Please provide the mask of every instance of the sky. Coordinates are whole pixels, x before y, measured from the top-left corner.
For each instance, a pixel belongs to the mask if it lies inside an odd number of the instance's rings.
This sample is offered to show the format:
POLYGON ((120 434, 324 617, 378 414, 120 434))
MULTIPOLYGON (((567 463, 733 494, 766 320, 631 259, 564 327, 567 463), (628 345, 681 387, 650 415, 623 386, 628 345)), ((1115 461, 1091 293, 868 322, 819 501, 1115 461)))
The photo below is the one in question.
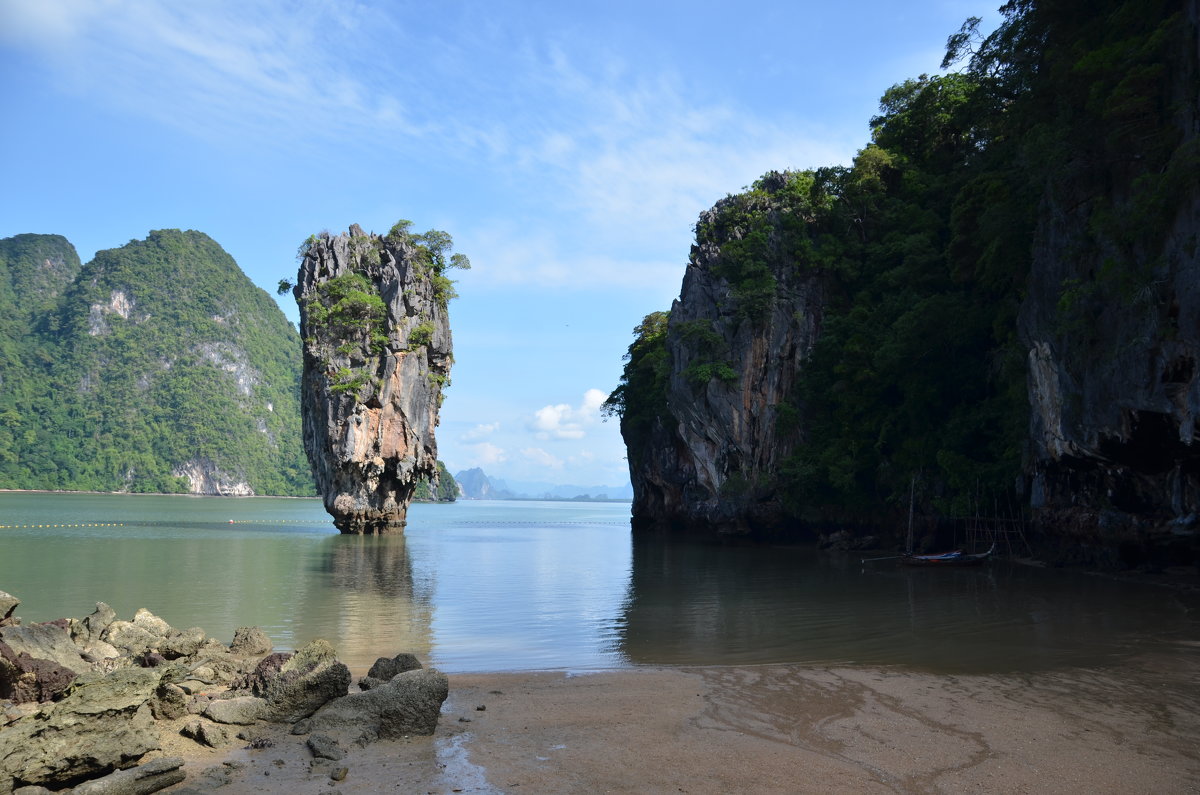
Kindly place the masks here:
MULTIPOLYGON (((344 232, 353 222, 382 235, 399 219, 448 232, 474 267, 456 273, 458 297, 449 307, 456 359, 437 434, 440 457, 452 473, 474 467, 505 480, 619 486, 629 478, 616 420, 603 421, 598 407, 618 381, 634 326, 678 296, 698 214, 768 171, 847 164, 866 142, 881 93, 899 81, 938 70, 947 38, 971 15, 994 28, 999 0, 852 0, 836 3, 801 0, 493 0, 489 2, 352 0, 0 0, 0 155, 5 185, 0 197, 0 238, 28 232, 64 235, 85 260, 157 229, 197 229, 217 240, 255 283, 273 295, 279 279, 295 279, 297 246, 313 232, 344 232)), ((299 317, 291 294, 276 299, 293 323, 299 317)))

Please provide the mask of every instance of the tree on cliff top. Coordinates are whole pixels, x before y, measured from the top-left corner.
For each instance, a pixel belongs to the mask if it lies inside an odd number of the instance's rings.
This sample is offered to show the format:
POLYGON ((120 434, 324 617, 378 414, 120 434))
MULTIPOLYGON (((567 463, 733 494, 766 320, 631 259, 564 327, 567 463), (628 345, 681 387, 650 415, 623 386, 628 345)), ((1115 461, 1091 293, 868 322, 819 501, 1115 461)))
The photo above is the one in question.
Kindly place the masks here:
POLYGON ((449 233, 434 229, 415 235, 410 232, 412 222, 401 218, 389 231, 386 237, 391 240, 404 241, 417 247, 419 262, 432 271, 431 279, 434 289, 435 299, 444 307, 457 295, 453 281, 444 274, 450 268, 466 270, 471 268, 471 264, 466 255, 459 253, 452 253, 453 241, 449 233))

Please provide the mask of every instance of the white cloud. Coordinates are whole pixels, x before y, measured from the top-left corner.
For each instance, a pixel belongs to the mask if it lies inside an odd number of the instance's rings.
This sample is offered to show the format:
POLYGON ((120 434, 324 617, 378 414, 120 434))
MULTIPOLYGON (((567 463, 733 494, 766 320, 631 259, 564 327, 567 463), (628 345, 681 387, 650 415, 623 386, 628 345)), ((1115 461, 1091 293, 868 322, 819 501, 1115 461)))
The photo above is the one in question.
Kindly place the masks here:
POLYGON ((595 388, 586 391, 579 406, 575 407, 565 404, 548 405, 536 411, 528 426, 539 439, 582 439, 587 433, 587 427, 595 424, 600 418, 599 410, 601 405, 607 398, 607 394, 595 388))
POLYGON ((508 172, 513 195, 554 196, 554 224, 486 223, 472 232, 469 247, 481 253, 478 263, 485 280, 546 286, 604 284, 639 288, 669 286, 676 291, 699 214, 728 193, 737 192, 771 169, 802 168, 848 162, 863 141, 860 132, 842 139, 781 114, 768 119, 730 102, 697 100, 687 86, 668 76, 615 67, 586 70, 559 51, 540 59, 534 53, 503 88, 512 103, 501 118, 503 147, 490 152, 495 167, 508 172))
POLYGON ((480 467, 501 463, 507 461, 508 457, 505 450, 488 442, 481 443, 469 446, 472 465, 480 467))
POLYGON ((564 462, 548 452, 540 448, 525 448, 520 451, 522 456, 527 460, 537 465, 557 470, 561 470, 564 466, 564 462))
POLYGON ((598 389, 593 388, 585 391, 583 402, 580 408, 581 412, 588 416, 592 422, 599 417, 600 408, 607 399, 608 394, 598 389))
POLYGON ((67 0, 56 2, 28 2, 24 0, 0 0, 0 40, 22 47, 58 50, 73 39, 84 20, 101 11, 101 4, 67 0))
POLYGON ((862 140, 836 142, 824 131, 805 128, 781 114, 768 120, 731 103, 696 100, 691 87, 665 73, 642 73, 617 63, 587 73, 562 52, 554 52, 538 72, 538 97, 553 96, 551 119, 545 119, 546 106, 538 104, 538 116, 515 115, 511 124, 524 133, 510 137, 532 142, 517 155, 520 168, 556 172, 564 189, 557 194, 565 201, 573 202, 599 237, 618 235, 628 242, 654 241, 666 230, 685 233, 695 222, 699 212, 727 193, 737 191, 770 169, 811 167, 847 161, 862 140))
POLYGON ((385 15, 360 4, 351 16, 323 0, 301 0, 290 8, 271 2, 242 2, 166 3, 153 0, 56 0, 48 3, 0 0, 0 28, 10 29, 2 38, 20 38, 25 49, 38 51, 56 68, 65 86, 99 104, 119 108, 207 138, 234 140, 247 136, 285 144, 321 138, 332 140, 374 132, 373 136, 422 133, 405 114, 403 74, 394 66, 370 57, 371 47, 354 47, 368 28, 376 35, 400 35, 385 15), (376 83, 392 86, 388 92, 376 90, 376 83))
POLYGON ((492 422, 494 423, 478 424, 473 428, 462 434, 460 438, 461 441, 473 441, 486 438, 490 436, 498 430, 500 426, 500 422, 492 422))
POLYGON ((585 432, 579 424, 569 421, 574 411, 568 404, 547 405, 536 412, 530 427, 540 439, 554 438, 561 439, 578 439, 584 436, 585 432))

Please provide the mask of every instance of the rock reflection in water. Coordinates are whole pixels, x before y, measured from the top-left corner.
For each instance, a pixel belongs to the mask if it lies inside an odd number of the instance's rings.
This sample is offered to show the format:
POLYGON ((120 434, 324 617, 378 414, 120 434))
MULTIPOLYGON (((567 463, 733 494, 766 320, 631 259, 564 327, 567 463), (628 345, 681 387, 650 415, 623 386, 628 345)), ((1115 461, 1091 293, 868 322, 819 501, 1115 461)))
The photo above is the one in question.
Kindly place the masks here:
POLYGON ((938 672, 1011 672, 1108 663, 1142 651, 1182 649, 1179 642, 1200 637, 1200 626, 1176 593, 1069 572, 1042 570, 996 562, 979 569, 928 570, 899 567, 892 561, 863 564, 858 557, 832 557, 809 549, 734 546, 635 536, 630 596, 625 611, 621 650, 635 664, 740 664, 777 663, 902 665, 938 672))
POLYGON ((431 651, 432 582, 415 581, 405 535, 370 536, 340 535, 326 539, 314 561, 314 567, 325 587, 309 590, 306 595, 310 611, 319 615, 325 636, 338 650, 340 658, 354 670, 365 669, 380 656, 390 657, 400 652, 411 652, 427 663, 431 651))

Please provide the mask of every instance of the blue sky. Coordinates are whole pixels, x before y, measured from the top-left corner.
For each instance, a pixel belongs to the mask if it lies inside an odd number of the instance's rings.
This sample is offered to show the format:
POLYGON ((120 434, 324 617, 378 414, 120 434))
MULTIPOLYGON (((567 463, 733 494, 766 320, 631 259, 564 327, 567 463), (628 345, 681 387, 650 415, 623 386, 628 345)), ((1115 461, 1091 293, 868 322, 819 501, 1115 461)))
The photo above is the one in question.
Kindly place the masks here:
MULTIPOLYGON (((617 382, 633 327, 649 312, 668 308, 678 293, 698 213, 770 170, 846 163, 865 142, 880 94, 895 82, 938 69, 946 39, 972 14, 994 26, 998 0, 807 2, 728 1, 378 2, 348 0, 0 0, 0 147, 5 185, 0 200, 0 237, 26 232, 63 234, 85 259, 161 228, 198 229, 215 238, 257 284, 273 294, 278 279, 295 277, 295 248, 314 231, 343 232, 352 222, 383 234, 399 218, 449 232, 474 269, 461 273, 451 312, 456 360, 437 435, 441 456, 452 472, 475 466, 501 478, 618 486, 628 477, 616 421, 601 422, 596 406, 617 382)), ((295 321, 295 304, 285 295, 280 306, 295 321)))

